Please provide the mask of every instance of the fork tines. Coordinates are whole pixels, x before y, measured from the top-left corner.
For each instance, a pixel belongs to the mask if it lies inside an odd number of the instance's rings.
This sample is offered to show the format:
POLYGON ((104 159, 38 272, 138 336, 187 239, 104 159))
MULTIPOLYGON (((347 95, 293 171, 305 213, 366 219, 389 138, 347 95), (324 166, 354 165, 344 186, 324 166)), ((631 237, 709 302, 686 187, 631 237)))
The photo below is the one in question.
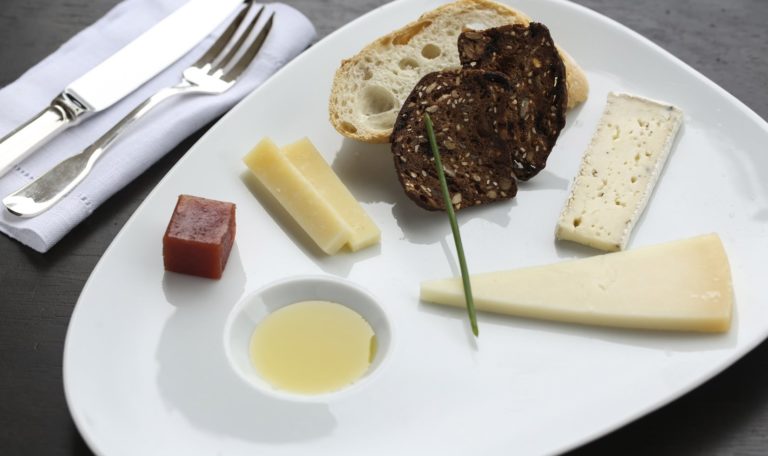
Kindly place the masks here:
POLYGON ((217 76, 221 79, 228 82, 236 80, 251 63, 262 46, 273 24, 274 11, 270 16, 259 32, 254 36, 253 32, 265 8, 264 6, 258 7, 258 11, 247 22, 246 19, 256 7, 256 3, 252 0, 247 0, 248 6, 243 8, 222 34, 208 50, 193 66, 203 69, 206 73, 217 76))

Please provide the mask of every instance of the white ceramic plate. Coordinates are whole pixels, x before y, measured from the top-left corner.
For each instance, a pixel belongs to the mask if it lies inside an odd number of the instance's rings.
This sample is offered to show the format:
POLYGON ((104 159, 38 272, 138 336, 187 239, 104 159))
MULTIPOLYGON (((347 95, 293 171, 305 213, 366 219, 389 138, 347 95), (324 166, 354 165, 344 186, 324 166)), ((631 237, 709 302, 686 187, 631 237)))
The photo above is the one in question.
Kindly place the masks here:
POLYGON ((768 170, 768 125, 740 102, 672 56, 623 26, 577 5, 553 0, 519 0, 514 5, 549 26, 555 37, 587 71, 592 89, 588 103, 568 115, 568 123, 544 172, 521 188, 515 201, 459 214, 471 272, 480 272, 553 262, 594 253, 554 242, 552 230, 609 90, 626 91, 673 103, 685 111, 685 125, 648 208, 631 241, 631 248, 715 231, 721 235, 731 260, 737 311, 731 331, 724 335, 693 335, 611 330, 480 314, 481 336, 476 346, 469 335, 465 313, 418 302, 418 281, 454 275, 457 269, 447 219, 416 208, 399 189, 387 147, 363 145, 342 138, 328 125, 326 107, 333 74, 341 59, 352 55, 368 42, 439 4, 434 0, 412 0, 392 3, 355 21, 307 51, 227 115, 198 142, 135 213, 99 263, 81 295, 70 324, 64 355, 64 379, 68 403, 79 430, 96 453, 113 455, 184 454, 530 454, 559 452, 593 439, 672 400, 715 375, 764 339, 768 330, 768 311, 762 286, 768 261, 768 186, 757 170, 768 170), (299 274, 330 274, 354 281, 379 299, 393 325, 393 342, 384 371, 354 393, 328 404, 287 402, 261 395, 240 380, 225 360, 222 334, 227 315, 241 296, 269 282, 299 274), (305 135, 311 138, 383 230, 381 246, 354 254, 326 257, 318 253, 283 212, 255 189, 240 159, 265 134, 284 144, 305 135), (161 258, 161 238, 179 193, 232 201, 238 205, 238 238, 223 279, 218 282, 164 273, 161 258))

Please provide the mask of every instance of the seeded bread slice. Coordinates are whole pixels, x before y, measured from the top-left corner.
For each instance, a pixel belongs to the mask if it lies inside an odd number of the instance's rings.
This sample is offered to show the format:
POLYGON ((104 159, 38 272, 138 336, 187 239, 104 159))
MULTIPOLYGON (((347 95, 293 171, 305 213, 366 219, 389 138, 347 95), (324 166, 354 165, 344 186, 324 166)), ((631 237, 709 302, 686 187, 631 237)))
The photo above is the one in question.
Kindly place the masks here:
POLYGON ((517 177, 521 180, 528 180, 544 168, 548 157, 565 123, 566 117, 567 93, 565 79, 565 67, 547 28, 539 23, 531 22, 528 26, 510 25, 478 31, 469 30, 459 35, 458 48, 463 68, 481 69, 504 72, 509 78, 514 87, 514 96, 509 100, 510 108, 519 110, 519 115, 512 126, 513 147, 511 151, 517 177))
MULTIPOLYGON (((415 21, 369 44, 354 56, 343 61, 334 78, 329 104, 329 115, 331 123, 342 135, 365 142, 382 143, 388 142, 396 116, 410 91, 423 76, 431 72, 460 66, 456 43, 459 35, 465 29, 481 29, 510 24, 527 24, 531 21, 525 14, 490 0, 457 0, 426 13, 415 21)), ((584 73, 567 53, 559 49, 566 69, 570 108, 586 100, 588 93, 588 84, 584 73)))
POLYGON ((444 210, 444 204, 439 182, 423 119, 425 113, 429 113, 433 123, 452 203, 456 210, 468 207, 511 198, 515 196, 517 188, 511 156, 509 152, 511 136, 508 129, 518 111, 505 109, 513 89, 509 79, 504 73, 481 70, 453 69, 428 74, 421 79, 406 100, 396 120, 391 140, 395 165, 400 182, 409 198, 427 210, 444 210))

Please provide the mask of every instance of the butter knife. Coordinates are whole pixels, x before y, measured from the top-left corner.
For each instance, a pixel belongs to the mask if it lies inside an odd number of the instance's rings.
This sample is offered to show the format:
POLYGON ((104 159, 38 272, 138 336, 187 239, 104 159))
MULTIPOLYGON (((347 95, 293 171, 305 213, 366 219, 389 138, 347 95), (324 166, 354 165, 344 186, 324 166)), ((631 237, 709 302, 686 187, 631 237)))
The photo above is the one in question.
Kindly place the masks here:
POLYGON ((192 49, 230 15, 243 0, 191 0, 114 54, 70 84, 42 111, 27 122, 0 139, 0 177, 6 173, 36 149, 58 133, 94 113, 102 111, 132 92, 192 49))

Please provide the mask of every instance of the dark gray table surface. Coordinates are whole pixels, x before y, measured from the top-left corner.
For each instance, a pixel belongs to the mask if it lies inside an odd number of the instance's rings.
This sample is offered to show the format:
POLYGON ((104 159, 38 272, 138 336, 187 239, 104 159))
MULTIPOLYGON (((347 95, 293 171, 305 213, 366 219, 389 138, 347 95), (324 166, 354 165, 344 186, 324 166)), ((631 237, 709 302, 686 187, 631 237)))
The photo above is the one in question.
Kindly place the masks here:
MULTIPOLYGON (((64 399, 61 369, 63 346, 68 321, 83 285, 105 249, 149 191, 203 132, 198 132, 180 145, 81 224, 47 254, 38 254, 0 234, 0 455, 81 455, 90 453, 72 423, 64 399)), ((653 40, 735 95, 765 119, 768 113, 768 0, 577 0, 582 4, 613 18, 653 40)), ((764 343, 726 371, 680 399, 574 452, 578 454, 713 454, 768 455, 768 343, 764 343)), ((39 0, 3 0, 0 4, 0 87, 10 82, 66 40, 109 10, 118 0, 71 0, 54 2, 39 0)), ((286 0, 309 16, 322 36, 386 1, 382 0, 286 0)))

